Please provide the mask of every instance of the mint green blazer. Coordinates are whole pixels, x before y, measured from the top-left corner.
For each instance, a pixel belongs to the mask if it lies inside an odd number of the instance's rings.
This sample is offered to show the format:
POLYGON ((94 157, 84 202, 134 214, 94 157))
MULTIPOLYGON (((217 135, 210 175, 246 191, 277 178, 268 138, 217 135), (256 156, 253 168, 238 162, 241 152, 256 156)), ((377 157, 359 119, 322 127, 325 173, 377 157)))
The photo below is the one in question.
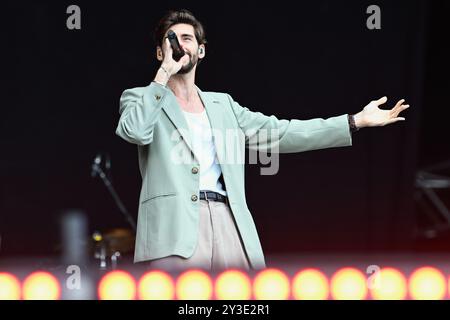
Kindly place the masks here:
MULTIPOLYGON (((134 261, 138 262, 160 258, 171 255, 177 255, 188 258, 192 255, 197 244, 199 219, 199 174, 193 167, 199 168, 199 164, 192 150, 189 128, 174 94, 170 89, 153 82, 149 85, 125 90, 121 95, 119 112, 121 116, 115 133, 125 140, 138 146, 138 159, 142 182, 139 207, 134 261), (180 151, 191 161, 175 161, 173 155, 180 151)), ((351 146, 352 141, 346 114, 326 119, 296 120, 280 120, 273 116, 268 116, 241 106, 225 93, 203 92, 197 87, 198 92, 206 110, 213 132, 238 132, 238 134, 223 135, 233 144, 250 150, 267 151, 269 147, 277 147, 279 153, 290 153, 334 147, 351 146), (265 130, 269 130, 266 139, 257 135, 265 130)), ((263 252, 253 218, 247 206, 244 183, 244 161, 223 161, 231 151, 230 143, 218 143, 214 135, 217 157, 220 163, 231 210, 233 214, 252 268, 259 269, 266 267, 263 252)))

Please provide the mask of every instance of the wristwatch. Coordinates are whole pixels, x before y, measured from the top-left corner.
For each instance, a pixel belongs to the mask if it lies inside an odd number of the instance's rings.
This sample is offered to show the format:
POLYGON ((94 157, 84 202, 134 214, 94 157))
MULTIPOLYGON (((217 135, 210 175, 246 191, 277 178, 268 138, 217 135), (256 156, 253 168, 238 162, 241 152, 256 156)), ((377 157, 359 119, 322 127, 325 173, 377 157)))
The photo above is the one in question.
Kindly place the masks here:
POLYGON ((349 126, 351 133, 358 131, 360 129, 356 126, 354 118, 354 115, 348 115, 348 120, 349 126))

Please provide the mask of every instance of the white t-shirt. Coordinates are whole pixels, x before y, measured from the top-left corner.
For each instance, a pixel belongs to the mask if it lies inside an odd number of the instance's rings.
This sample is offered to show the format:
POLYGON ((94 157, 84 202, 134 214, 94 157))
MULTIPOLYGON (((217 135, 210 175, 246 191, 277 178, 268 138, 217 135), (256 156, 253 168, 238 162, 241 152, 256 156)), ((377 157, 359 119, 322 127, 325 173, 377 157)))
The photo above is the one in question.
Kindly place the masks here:
POLYGON ((208 190, 217 192, 223 195, 227 194, 219 180, 221 173, 221 168, 218 162, 217 155, 212 135, 212 131, 205 108, 202 113, 193 113, 182 110, 190 130, 192 145, 194 150, 193 151, 199 161, 200 166, 199 170, 200 176, 200 190, 208 190))

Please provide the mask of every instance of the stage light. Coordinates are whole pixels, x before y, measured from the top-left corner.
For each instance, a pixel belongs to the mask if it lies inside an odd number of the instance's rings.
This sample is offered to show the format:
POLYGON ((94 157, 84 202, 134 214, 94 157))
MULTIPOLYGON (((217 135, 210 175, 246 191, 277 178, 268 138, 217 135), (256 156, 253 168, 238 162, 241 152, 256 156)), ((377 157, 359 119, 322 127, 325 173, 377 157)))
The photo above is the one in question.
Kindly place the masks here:
POLYGON ((98 295, 100 300, 131 300, 135 299, 136 293, 136 284, 134 278, 128 273, 124 271, 111 271, 102 277, 99 283, 98 288, 98 295))
POLYGON ((448 294, 450 298, 450 277, 449 275, 447 284, 448 292, 448 294))
POLYGON ((327 277, 323 273, 318 270, 314 269, 307 269, 297 273, 292 281, 292 294, 294 299, 301 300, 324 300, 328 298, 329 292, 329 286, 327 277))
POLYGON ((371 291, 371 295, 373 299, 378 300, 402 300, 406 298, 407 294, 407 281, 404 275, 399 271, 393 268, 383 268, 374 276, 377 277, 371 291))
POLYGON ((1 273, 0 271, 0 300, 19 300, 20 298, 20 283, 16 277, 10 274, 6 273, 1 273))
POLYGON ((409 285, 410 295, 412 299, 419 300, 439 300, 444 298, 446 293, 446 281, 444 275, 440 271, 435 268, 431 267, 423 267, 418 269, 412 273, 409 279, 409 285))
POLYGON ((333 299, 338 300, 361 300, 366 298, 367 294, 367 290, 366 279, 363 273, 357 269, 351 268, 343 268, 334 274, 331 279, 331 295, 333 299))
POLYGON ((267 269, 259 272, 256 276, 254 280, 254 294, 256 299, 263 300, 282 300, 289 299, 290 291, 290 286, 288 277, 281 271, 276 269, 267 269))
POLYGON ((249 300, 251 297, 251 282, 248 276, 244 273, 238 270, 229 270, 225 271, 218 276, 215 283, 215 289, 216 299, 225 300, 249 300))
POLYGON ((164 272, 160 271, 150 271, 143 275, 139 282, 138 287, 138 296, 140 300, 170 300, 174 299, 175 291, 175 287, 174 282, 170 275, 164 272))
POLYGON ((179 300, 206 300, 211 299, 212 295, 213 287, 212 282, 208 274, 200 270, 190 270, 183 273, 178 277, 176 285, 176 295, 179 300))
POLYGON ((23 285, 23 298, 26 300, 56 300, 60 298, 61 290, 60 285, 58 281, 54 276, 49 273, 41 271, 38 271, 31 274, 24 280, 23 285))

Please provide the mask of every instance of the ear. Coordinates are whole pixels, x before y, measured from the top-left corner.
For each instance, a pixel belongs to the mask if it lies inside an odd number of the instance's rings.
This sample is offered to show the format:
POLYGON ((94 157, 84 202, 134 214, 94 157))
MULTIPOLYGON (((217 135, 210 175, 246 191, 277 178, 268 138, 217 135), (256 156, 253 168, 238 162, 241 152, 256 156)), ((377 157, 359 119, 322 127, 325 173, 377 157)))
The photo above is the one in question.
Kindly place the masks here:
POLYGON ((157 46, 156 51, 156 56, 157 60, 161 62, 162 60, 163 62, 163 54, 162 50, 160 46, 157 46))
POLYGON ((206 49, 204 44, 203 44, 199 46, 198 56, 201 60, 202 59, 205 57, 206 53, 206 49))

